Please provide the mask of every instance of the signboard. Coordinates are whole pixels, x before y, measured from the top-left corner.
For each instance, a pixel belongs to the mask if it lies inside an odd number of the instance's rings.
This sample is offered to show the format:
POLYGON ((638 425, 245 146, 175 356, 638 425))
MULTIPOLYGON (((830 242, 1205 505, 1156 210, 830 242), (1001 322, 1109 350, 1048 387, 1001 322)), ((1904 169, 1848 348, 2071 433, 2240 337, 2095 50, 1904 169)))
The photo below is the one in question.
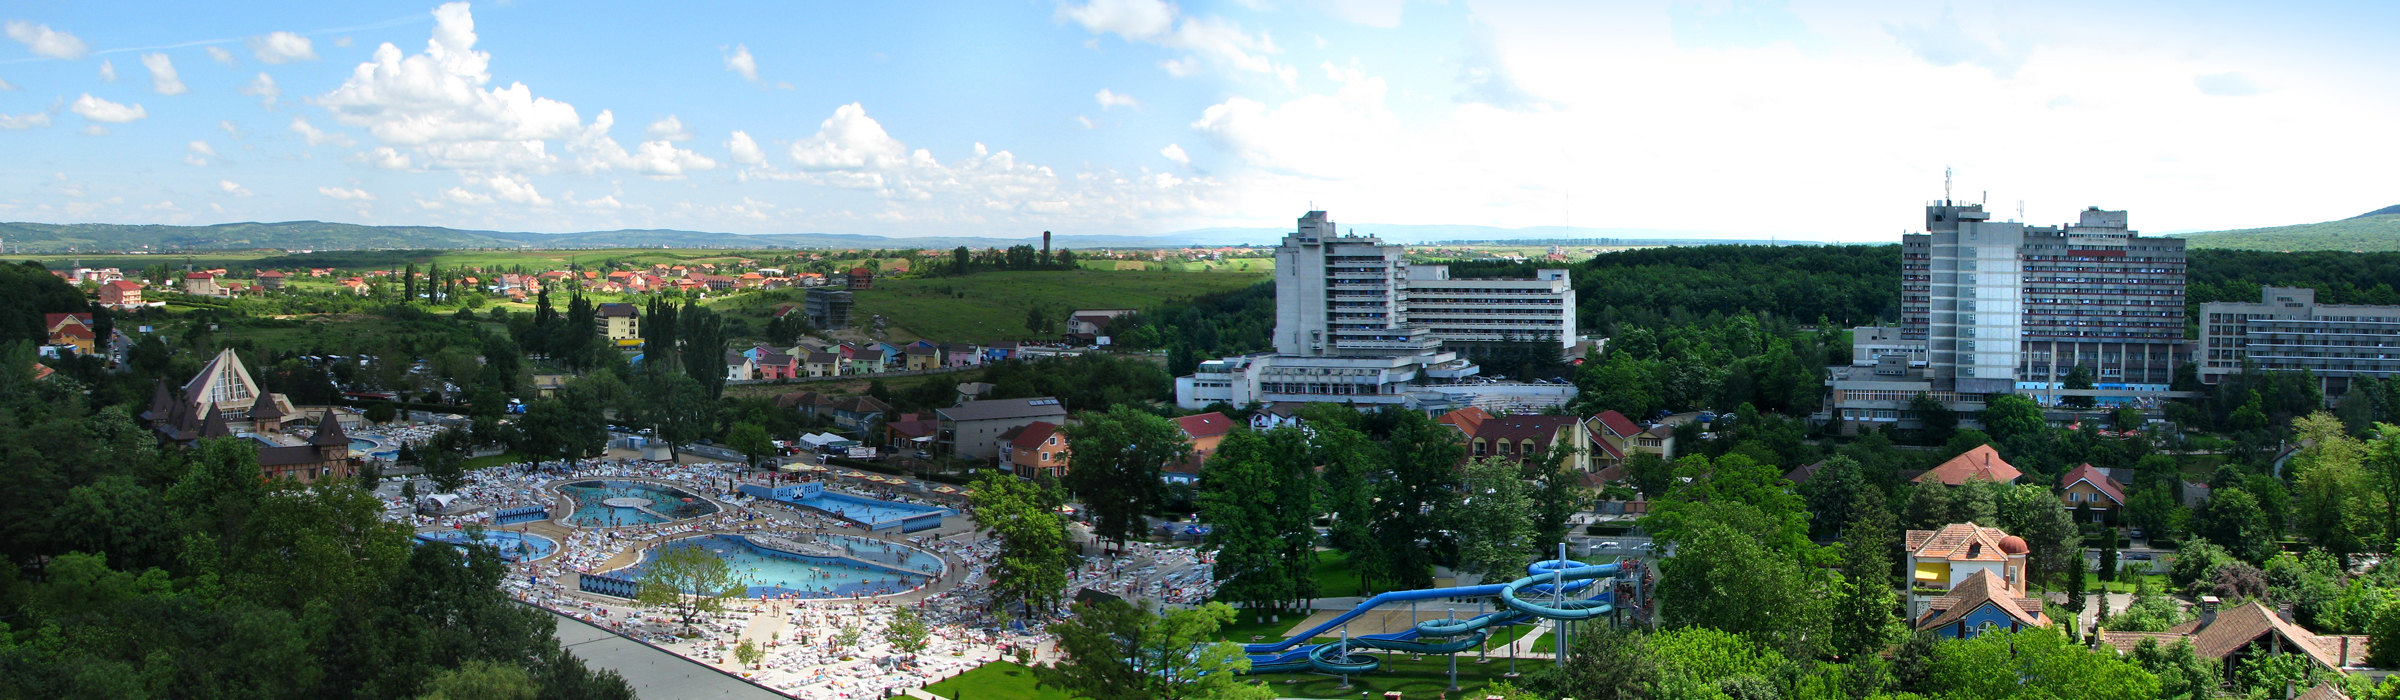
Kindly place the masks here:
POLYGON ((848 449, 846 456, 852 459, 875 459, 878 450, 874 447, 862 446, 860 447, 853 447, 848 449))
POLYGON ((1108 336, 1098 336, 1095 340, 1095 346, 1107 346, 1111 345, 1111 338, 1108 336))

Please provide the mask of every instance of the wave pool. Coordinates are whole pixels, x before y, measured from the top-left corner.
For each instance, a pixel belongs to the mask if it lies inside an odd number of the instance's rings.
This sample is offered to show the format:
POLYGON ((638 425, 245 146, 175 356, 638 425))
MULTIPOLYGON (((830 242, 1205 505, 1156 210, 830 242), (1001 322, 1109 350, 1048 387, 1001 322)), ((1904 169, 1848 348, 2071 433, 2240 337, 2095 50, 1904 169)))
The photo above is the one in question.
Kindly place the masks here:
POLYGON ((574 512, 565 520, 568 524, 586 527, 610 527, 654 524, 709 515, 719 511, 715 504, 680 489, 644 482, 604 480, 574 482, 561 487, 559 491, 574 500, 574 512))
POLYGON ((557 551, 559 545, 549 538, 538 535, 497 530, 484 530, 477 538, 470 538, 468 532, 457 530, 420 533, 416 539, 428 542, 438 542, 456 545, 475 544, 495 547, 505 561, 533 561, 548 557, 557 551))
POLYGON ((721 534, 678 540, 649 551, 642 563, 609 574, 620 578, 639 579, 645 567, 657 554, 671 548, 702 548, 724 560, 745 588, 744 598, 782 597, 823 598, 882 595, 903 592, 921 586, 944 569, 940 558, 917 549, 869 539, 843 536, 819 536, 811 543, 838 554, 815 556, 765 547, 743 536, 721 534))

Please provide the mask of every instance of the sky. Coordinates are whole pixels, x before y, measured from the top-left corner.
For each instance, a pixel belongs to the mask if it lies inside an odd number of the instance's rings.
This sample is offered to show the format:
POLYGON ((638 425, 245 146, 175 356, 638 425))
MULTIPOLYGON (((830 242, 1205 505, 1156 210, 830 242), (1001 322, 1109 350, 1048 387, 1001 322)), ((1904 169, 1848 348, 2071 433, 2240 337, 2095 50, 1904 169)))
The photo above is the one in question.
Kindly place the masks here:
POLYGON ((2400 202, 2389 163, 2399 158, 2400 3, 1775 1, 1629 2, 1007 0, 887 3, 735 2, 658 5, 602 2, 87 2, 0 0, 0 221, 184 224, 300 220, 546 232, 650 228, 736 232, 1023 237, 1038 232, 1142 235, 1205 227, 1286 225, 1313 208, 1346 222, 1669 229, 1876 243, 1922 227, 1922 204, 1949 196, 1988 203, 2000 218, 2060 224, 2087 206, 2129 210, 2135 228, 2157 234, 2334 220, 2400 202))

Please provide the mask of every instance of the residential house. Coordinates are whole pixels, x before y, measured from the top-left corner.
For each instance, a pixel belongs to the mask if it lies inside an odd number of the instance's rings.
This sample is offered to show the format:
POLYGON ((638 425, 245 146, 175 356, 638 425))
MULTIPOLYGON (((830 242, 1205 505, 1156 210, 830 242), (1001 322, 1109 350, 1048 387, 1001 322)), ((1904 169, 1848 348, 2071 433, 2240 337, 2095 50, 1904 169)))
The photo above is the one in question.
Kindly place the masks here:
POLYGON ((93 353, 98 342, 92 314, 87 313, 50 313, 44 315, 44 324, 47 346, 73 346, 79 354, 93 353))
POLYGON ((908 413, 886 423, 886 444, 900 454, 910 454, 904 451, 930 450, 940 431, 940 422, 928 414, 908 413))
POLYGON ((911 371, 927 370, 939 368, 941 364, 942 355, 941 351, 935 348, 916 345, 911 345, 904 350, 905 356, 905 369, 911 371))
POLYGON ((1587 422, 1587 429, 1592 436, 1595 450, 1593 457, 1596 465, 1603 467, 1621 466, 1635 454, 1654 454, 1664 459, 1672 457, 1674 448, 1673 426, 1663 423, 1644 428, 1615 410, 1604 411, 1587 422))
POLYGON ((1018 356, 1020 344, 1016 341, 1008 341, 1004 340, 991 343, 985 347, 984 355, 987 362, 993 362, 1010 359, 1018 356))
POLYGON ((107 282, 99 286, 99 301, 105 307, 113 309, 129 309, 143 305, 141 296, 142 286, 136 281, 119 279, 107 282))
POLYGON ((1468 458, 1497 457, 1513 461, 1546 455, 1557 445, 1575 449, 1565 459, 1564 466, 1579 472, 1591 472, 1594 464, 1589 446, 1592 440, 1583 420, 1572 416, 1542 415, 1511 415, 1495 416, 1479 408, 1471 406, 1446 413, 1436 421, 1460 431, 1458 439, 1468 448, 1468 458))
POLYGON ((213 274, 204 271, 187 273, 183 278, 183 293, 198 296, 225 296, 224 291, 213 274))
POLYGON ((642 343, 639 322, 639 308, 631 303, 602 303, 597 308, 597 314, 602 323, 605 337, 618 347, 639 347, 642 343))
POLYGON ((265 270, 256 275, 259 286, 268 291, 275 291, 283 289, 289 275, 275 270, 265 270))
POLYGON ((1948 525, 1938 530, 1911 530, 1906 533, 1904 548, 1908 553, 1910 580, 1907 611, 1910 620, 1931 621, 1926 612, 1935 599, 1954 593, 1973 576, 1982 571, 1998 577, 1999 587, 2022 596, 2025 584, 2027 547, 2024 541, 1997 528, 1985 527, 1970 522, 1948 525))
POLYGON ((855 291, 871 289, 874 272, 864 267, 855 267, 848 271, 846 277, 849 290, 855 291))
POLYGON ((2271 609, 2254 599, 2219 612, 2219 601, 2213 596, 2204 596, 2199 620, 2179 625, 2164 632, 2125 632, 2102 630, 2095 637, 2096 644, 2109 646, 2122 654, 2129 653, 2143 641, 2152 640, 2165 647, 2180 641, 2190 641, 2199 657, 2221 661, 2220 668, 2229 674, 2241 666, 2240 661, 2265 655, 2296 652, 2306 657, 2310 666, 2342 674, 2364 668, 2370 639, 2364 635, 2317 635, 2294 623, 2288 610, 2271 609))
POLYGON ((799 359, 792 355, 776 352, 760 354, 755 362, 759 380, 777 380, 797 378, 802 369, 799 359))
POLYGON ((1137 313, 1135 309, 1089 309, 1075 311, 1070 314, 1066 326, 1066 335, 1073 340, 1087 344, 1095 342, 1098 337, 1106 335, 1108 324, 1115 319, 1137 313))
POLYGON ((1062 424, 1066 421, 1067 411, 1058 399, 1050 397, 968 401, 952 407, 936 409, 935 414, 940 424, 940 433, 937 441, 944 453, 960 459, 993 460, 998 456, 999 435, 1009 430, 1039 421, 1062 424))
POLYGON ((345 278, 341 283, 342 287, 356 295, 363 296, 369 294, 370 289, 368 284, 361 278, 345 278))
POLYGON ((2115 514, 2126 505, 2125 487, 2103 471, 2085 463, 2063 475, 2060 481, 2060 497, 2068 509, 2080 513, 2086 509, 2090 511, 2090 522, 2099 523, 2113 522, 2115 514))
POLYGON ((1249 417, 1250 429, 1262 431, 1280 427, 1301 425, 1302 421, 1297 415, 1296 410, 1305 404, 1289 402, 1276 402, 1263 405, 1249 417))
POLYGON ((1069 451, 1065 436, 1058 425, 1045 421, 1035 421, 1026 425, 1010 429, 1000 436, 1000 461, 1003 466, 1022 478, 1032 478, 1039 474, 1046 474, 1054 478, 1062 478, 1069 469, 1069 451))
POLYGON ((1181 463, 1166 466, 1161 477, 1169 483, 1196 483, 1205 461, 1215 454, 1219 445, 1237 424, 1229 417, 1217 412, 1207 412, 1173 419, 1185 437, 1186 444, 1191 448, 1190 456, 1181 463))
POLYGON ((952 343, 941 347, 946 357, 943 364, 950 367, 959 367, 981 365, 983 358, 983 348, 972 344, 964 343, 952 343))
POLYGON ((726 376, 728 380, 737 381, 745 381, 755 378, 757 370, 755 363, 748 357, 737 351, 727 350, 724 355, 724 360, 727 370, 726 376))
POLYGON ((1999 631, 2013 632, 2051 625, 2044 612, 2044 601, 2041 597, 2027 594, 2020 586, 2013 586, 1989 570, 1977 570, 1947 594, 1930 600, 1922 615, 1912 620, 1912 626, 1918 631, 1930 631, 1944 638, 1970 639, 1986 632, 1999 631))
POLYGON ((1937 479, 1949 486, 1958 486, 1972 480, 1992 481, 2003 484, 2012 483, 2022 476, 2022 472, 2000 458, 1996 451, 1988 445, 1979 446, 1911 479, 1912 483, 1920 483, 1928 479, 1937 479))
POLYGON ((806 356, 804 369, 807 377, 821 377, 836 376, 841 375, 844 363, 842 356, 835 352, 811 352, 806 356))
POLYGON ((855 396, 834 400, 830 406, 833 421, 838 427, 861 432, 869 431, 882 422, 884 415, 892 409, 888 404, 869 396, 855 396))

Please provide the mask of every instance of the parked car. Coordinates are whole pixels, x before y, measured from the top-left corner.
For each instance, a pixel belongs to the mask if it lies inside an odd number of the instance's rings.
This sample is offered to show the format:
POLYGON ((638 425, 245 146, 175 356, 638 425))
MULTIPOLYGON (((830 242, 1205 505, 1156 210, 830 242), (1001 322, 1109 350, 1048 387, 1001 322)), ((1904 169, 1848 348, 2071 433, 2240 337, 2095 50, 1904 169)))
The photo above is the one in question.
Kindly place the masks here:
POLYGON ((2134 561, 2149 561, 2153 559, 2154 555, 2148 552, 2131 552, 2123 555, 2122 559, 2134 561))
POLYGON ((1614 541, 1602 541, 1595 546, 1599 549, 1616 549, 1621 547, 1621 543, 1614 541))

